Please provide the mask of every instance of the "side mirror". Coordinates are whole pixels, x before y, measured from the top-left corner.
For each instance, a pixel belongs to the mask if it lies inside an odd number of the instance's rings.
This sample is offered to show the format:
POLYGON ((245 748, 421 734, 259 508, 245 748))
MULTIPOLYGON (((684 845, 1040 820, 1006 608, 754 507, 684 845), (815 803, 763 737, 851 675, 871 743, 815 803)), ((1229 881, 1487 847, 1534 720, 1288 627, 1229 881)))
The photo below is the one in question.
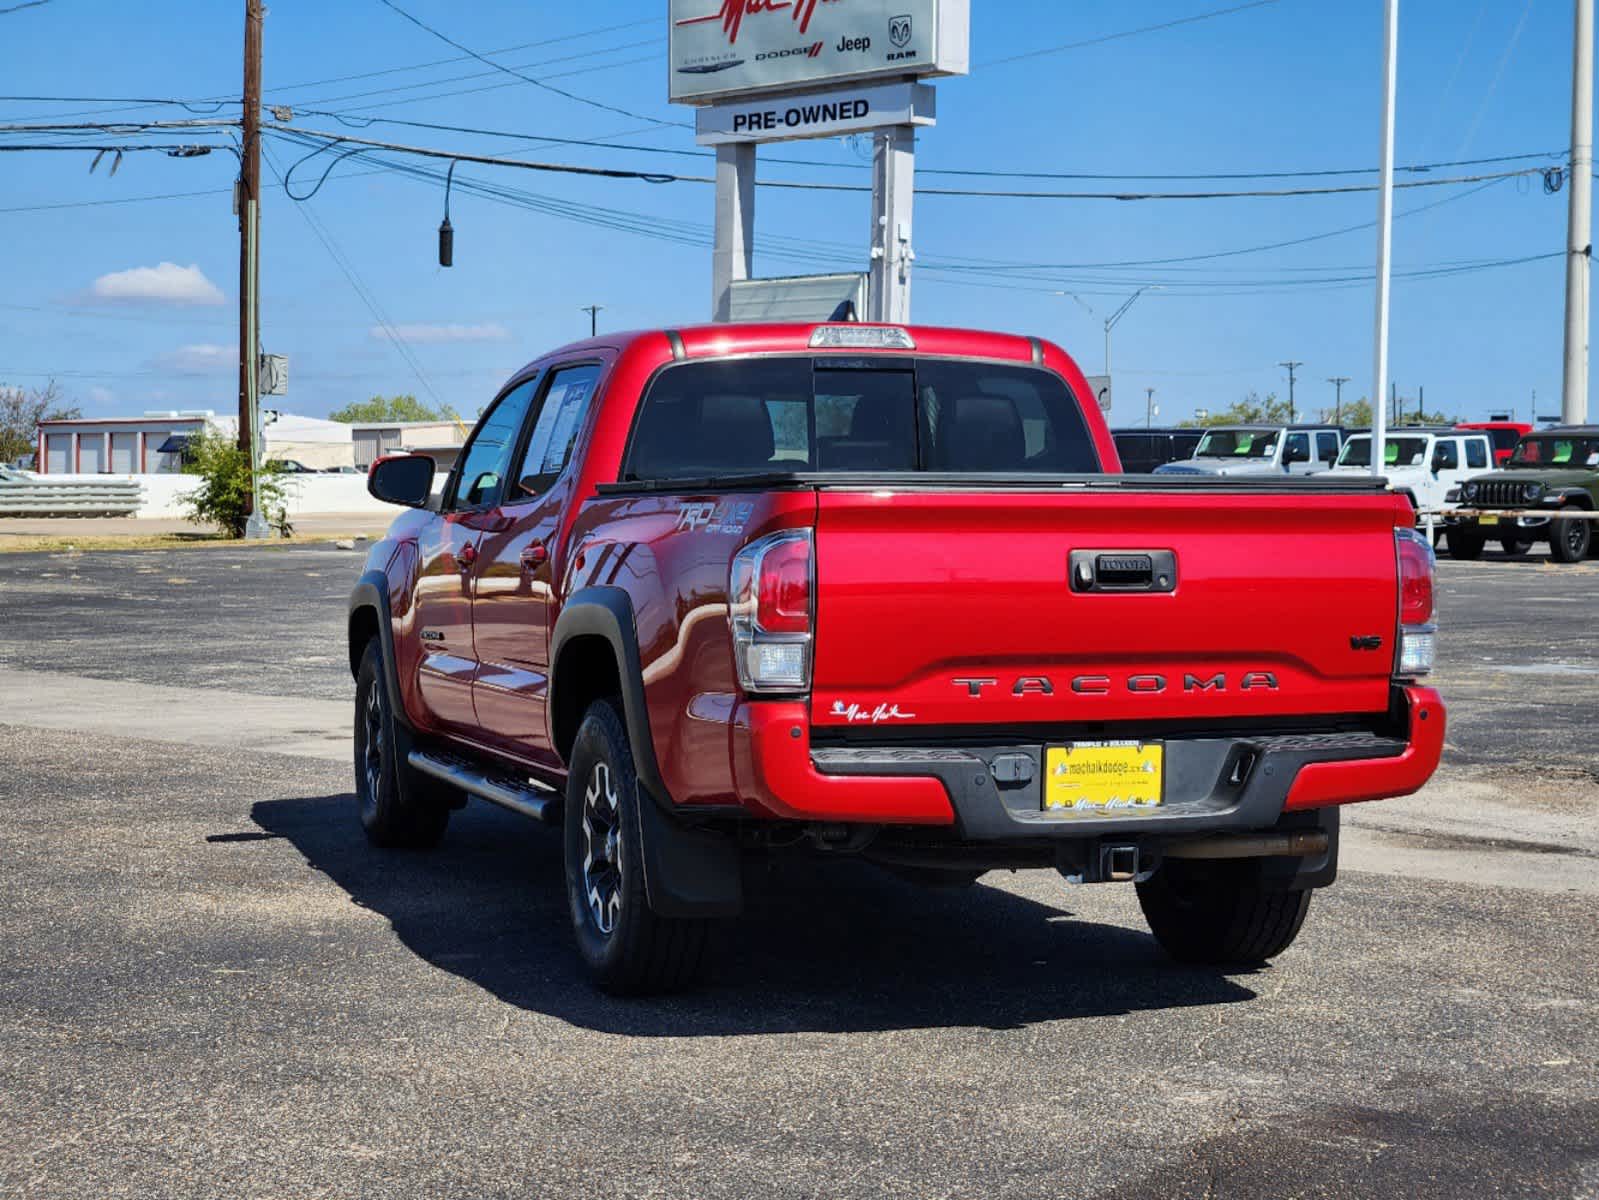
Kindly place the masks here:
POLYGON ((400 455, 379 458, 369 467, 367 491, 382 502, 417 508, 425 508, 429 502, 436 465, 432 458, 424 455, 400 455))
POLYGON ((1287 447, 1284 452, 1284 464, 1295 464, 1309 462, 1308 450, 1296 447, 1287 447))

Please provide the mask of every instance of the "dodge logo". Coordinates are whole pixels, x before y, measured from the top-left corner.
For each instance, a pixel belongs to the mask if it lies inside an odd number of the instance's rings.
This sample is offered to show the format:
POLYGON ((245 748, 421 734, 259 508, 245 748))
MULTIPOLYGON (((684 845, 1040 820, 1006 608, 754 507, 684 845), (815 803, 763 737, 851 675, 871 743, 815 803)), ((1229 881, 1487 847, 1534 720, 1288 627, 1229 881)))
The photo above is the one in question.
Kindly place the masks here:
POLYGON ((910 15, 901 15, 890 18, 889 27, 889 37, 892 44, 897 47, 903 47, 910 41, 912 34, 912 19, 910 15))

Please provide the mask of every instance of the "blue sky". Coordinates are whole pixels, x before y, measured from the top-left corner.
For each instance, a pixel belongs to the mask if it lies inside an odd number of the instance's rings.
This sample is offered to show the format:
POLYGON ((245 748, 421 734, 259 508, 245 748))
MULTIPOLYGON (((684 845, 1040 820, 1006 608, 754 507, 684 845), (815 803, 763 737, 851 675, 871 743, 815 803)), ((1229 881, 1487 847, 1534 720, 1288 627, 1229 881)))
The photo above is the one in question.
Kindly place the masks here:
MULTIPOLYGON (((269 187, 263 206, 263 345, 291 357, 290 410, 316 415, 374 393, 411 392, 473 413, 521 362, 588 331, 580 305, 600 303, 605 328, 691 323, 709 312, 709 249, 711 209, 711 189, 462 166, 456 176, 535 193, 536 209, 455 193, 455 267, 435 263, 441 186, 350 163, 303 205, 269 187)), ((913 311, 917 322, 991 327, 1052 337, 1095 373, 1104 355, 1100 319, 1057 291, 1070 289, 1103 316, 1141 285, 1155 284, 1115 330, 1116 423, 1142 423, 1144 388, 1154 386, 1163 421, 1287 386, 1280 360, 1301 359, 1300 407, 1331 404, 1330 375, 1350 376, 1346 400, 1371 388, 1373 230, 1366 228, 1283 249, 1165 265, 1102 265, 1205 255, 1317 235, 1373 220, 1374 195, 1130 203, 919 197, 913 311), (940 270, 974 259, 981 272, 940 270)), ((1288 171, 1370 166, 1377 160, 1381 3, 1286 0, 1146 34, 1000 64, 999 59, 1229 7, 1228 0, 973 0, 973 74, 939 83, 939 123, 919 140, 919 167, 1146 174, 1288 171)), ((113 178, 82 153, 0 154, 0 219, 8 285, 0 307, 0 383, 36 385, 52 375, 89 414, 127 414, 163 407, 233 409, 237 241, 230 201, 234 156, 128 155, 113 178)), ((1559 412, 1565 196, 1535 177, 1402 192, 1394 230, 1396 272, 1549 255, 1520 265, 1395 281, 1391 370, 1402 394, 1472 416, 1503 408, 1559 412)), ((689 130, 636 121, 546 93, 467 60, 422 67, 458 55, 375 0, 274 0, 265 27, 267 101, 342 112, 693 151, 689 130)), ((1397 150, 1401 165, 1555 151, 1555 158, 1437 170, 1444 177, 1556 162, 1569 135, 1570 0, 1403 0, 1397 150)), ((53 0, 0 15, 0 91, 7 95, 206 98, 238 95, 242 4, 53 0)), ((479 52, 524 45, 499 60, 606 103, 671 122, 691 118, 665 102, 665 4, 653 0, 581 6, 542 0, 402 0, 409 11, 479 52)), ((757 208, 757 274, 863 267, 868 205, 858 194, 762 191, 757 208), (805 260, 782 257, 763 236, 826 244, 805 260)), ((379 124, 364 135, 461 151, 704 173, 694 158, 521 142, 379 124)), ((867 181, 865 147, 833 139, 764 150, 819 165, 763 165, 766 178, 867 181)), ((184 109, 5 100, 0 121, 183 118, 184 109)), ((962 183, 1066 189, 1273 187, 1304 181, 1138 183, 977 180, 962 183)), ((306 151, 269 140, 269 157, 284 168, 306 151)), ((332 117, 303 115, 303 128, 341 128, 332 117)))

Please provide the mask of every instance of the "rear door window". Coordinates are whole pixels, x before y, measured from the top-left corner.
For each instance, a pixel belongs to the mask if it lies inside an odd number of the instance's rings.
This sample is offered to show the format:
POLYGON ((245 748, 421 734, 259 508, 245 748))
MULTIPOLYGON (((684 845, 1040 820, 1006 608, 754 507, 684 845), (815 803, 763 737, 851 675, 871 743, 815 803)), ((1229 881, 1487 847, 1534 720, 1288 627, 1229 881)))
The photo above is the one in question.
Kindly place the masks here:
POLYGON ((1467 466, 1472 469, 1481 469, 1487 467, 1488 457, 1486 444, 1482 439, 1476 438, 1465 439, 1465 446, 1467 466))
POLYGON ((639 408, 623 478, 628 479, 694 479, 788 471, 891 473, 912 471, 1084 473, 1100 470, 1086 424, 1075 399, 1057 375, 1036 368, 964 361, 912 360, 856 365, 847 361, 788 357, 696 362, 667 368, 656 377, 639 408))
POLYGON ((599 364, 586 364, 557 370, 553 373, 526 449, 517 482, 521 498, 541 495, 555 483, 569 460, 578 431, 587 412, 600 372, 599 364))
POLYGON ((1316 436, 1318 449, 1317 460, 1330 464, 1336 461, 1340 448, 1338 434, 1330 432, 1319 432, 1316 436))

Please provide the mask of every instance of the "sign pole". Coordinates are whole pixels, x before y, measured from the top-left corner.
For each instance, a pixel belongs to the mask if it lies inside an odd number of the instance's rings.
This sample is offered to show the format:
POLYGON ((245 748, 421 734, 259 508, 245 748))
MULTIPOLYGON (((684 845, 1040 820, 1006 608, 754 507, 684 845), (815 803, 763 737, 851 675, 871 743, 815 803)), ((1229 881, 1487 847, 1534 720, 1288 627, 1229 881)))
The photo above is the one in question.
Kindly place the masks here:
POLYGON ((1583 424, 1588 416, 1589 312, 1591 259, 1591 213, 1593 150, 1593 76, 1594 0, 1575 0, 1570 170, 1569 179, 1568 239, 1563 378, 1562 421, 1567 424, 1583 424))
POLYGON ((712 312, 714 322, 723 323, 731 320, 732 283, 753 277, 756 145, 752 141, 717 145, 716 150, 715 228, 712 265, 712 312))
POLYGON ((877 132, 874 137, 871 241, 871 256, 868 287, 868 319, 875 322, 904 324, 910 321, 910 269, 914 256, 911 245, 912 214, 914 194, 914 125, 896 125, 877 132))
POLYGON ((1389 362, 1390 253, 1391 249, 1396 72, 1398 21, 1398 0, 1385 0, 1384 72, 1379 193, 1375 331, 1371 475, 1381 479, 1385 470, 1387 414, 1385 400, 1389 362))

